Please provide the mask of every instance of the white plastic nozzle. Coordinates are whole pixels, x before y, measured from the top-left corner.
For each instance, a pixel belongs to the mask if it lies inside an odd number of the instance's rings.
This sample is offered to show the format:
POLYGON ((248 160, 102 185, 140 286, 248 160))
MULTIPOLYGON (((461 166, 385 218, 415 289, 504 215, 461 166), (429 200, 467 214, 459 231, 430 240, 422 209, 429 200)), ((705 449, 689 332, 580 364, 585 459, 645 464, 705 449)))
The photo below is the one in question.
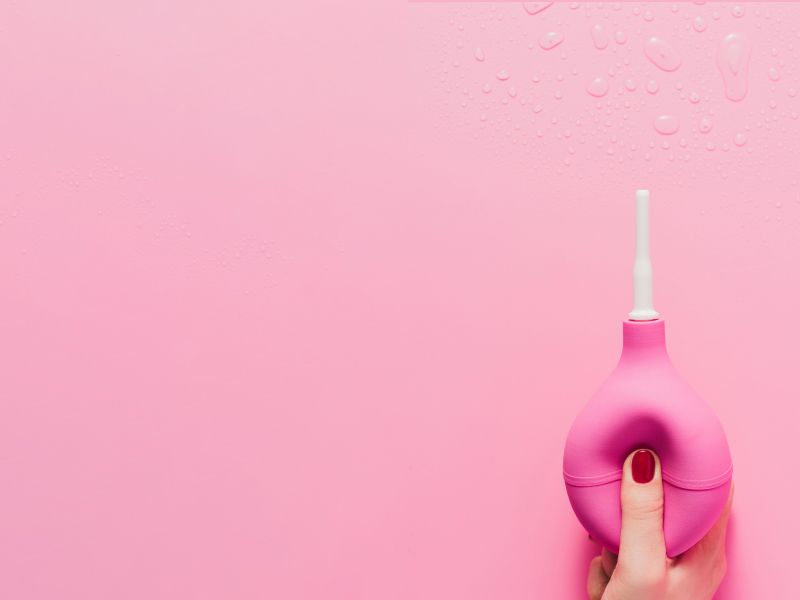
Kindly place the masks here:
POLYGON ((636 321, 646 321, 658 318, 659 314, 653 307, 653 276, 649 248, 649 190, 636 190, 636 244, 633 274, 633 308, 629 315, 630 319, 636 321))

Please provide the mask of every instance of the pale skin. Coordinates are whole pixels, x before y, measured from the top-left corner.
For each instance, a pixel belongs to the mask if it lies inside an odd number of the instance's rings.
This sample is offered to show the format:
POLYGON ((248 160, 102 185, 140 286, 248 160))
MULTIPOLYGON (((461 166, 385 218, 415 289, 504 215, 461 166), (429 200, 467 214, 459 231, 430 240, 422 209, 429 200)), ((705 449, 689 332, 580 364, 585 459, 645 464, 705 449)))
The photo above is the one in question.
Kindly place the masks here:
POLYGON ((619 556, 615 555, 605 549, 590 562, 587 589, 590 600, 711 600, 726 572, 725 540, 733 493, 733 485, 726 506, 718 520, 705 537, 687 552, 674 559, 667 558, 663 532, 663 492, 660 462, 656 456, 655 477, 648 483, 636 483, 631 472, 632 453, 624 463, 621 489, 622 525, 619 556))

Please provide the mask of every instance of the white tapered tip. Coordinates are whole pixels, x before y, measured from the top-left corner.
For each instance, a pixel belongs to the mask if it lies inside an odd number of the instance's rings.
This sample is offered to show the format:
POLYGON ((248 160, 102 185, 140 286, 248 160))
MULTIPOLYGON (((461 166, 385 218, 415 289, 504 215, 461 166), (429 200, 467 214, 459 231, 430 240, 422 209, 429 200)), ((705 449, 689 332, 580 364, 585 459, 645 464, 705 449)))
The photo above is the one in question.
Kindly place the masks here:
POLYGON ((653 276, 649 248, 649 190, 636 190, 636 245, 633 275, 633 308, 629 315, 630 320, 641 321, 652 320, 658 318, 659 314, 653 307, 653 276))

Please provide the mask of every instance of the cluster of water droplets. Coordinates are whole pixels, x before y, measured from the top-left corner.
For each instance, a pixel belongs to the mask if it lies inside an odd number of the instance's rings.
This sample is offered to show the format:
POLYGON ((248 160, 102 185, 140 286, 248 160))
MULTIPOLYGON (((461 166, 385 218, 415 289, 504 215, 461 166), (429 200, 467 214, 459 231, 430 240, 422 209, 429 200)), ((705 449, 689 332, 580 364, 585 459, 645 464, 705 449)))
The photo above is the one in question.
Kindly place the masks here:
POLYGON ((777 131, 779 119, 798 120, 794 101, 779 110, 780 103, 797 97, 796 71, 788 85, 785 81, 789 68, 776 45, 763 49, 763 40, 780 38, 788 52, 794 52, 794 37, 800 44, 800 32, 788 31, 776 36, 763 30, 759 18, 773 33, 781 18, 753 5, 702 3, 660 4, 527 2, 520 5, 493 5, 453 10, 448 24, 457 33, 448 39, 439 82, 446 93, 460 99, 453 121, 472 129, 474 139, 485 139, 498 155, 517 149, 544 162, 556 160, 559 171, 602 156, 611 171, 620 164, 635 164, 652 173, 657 164, 684 162, 687 169, 703 170, 697 154, 716 155, 717 151, 752 154, 755 141, 764 139, 763 131, 777 131), (770 83, 769 94, 765 95, 760 81, 758 99, 749 92, 754 76, 770 83), (500 26, 509 33, 501 38, 489 31, 500 26), (752 72, 753 56, 757 56, 760 72, 752 72))

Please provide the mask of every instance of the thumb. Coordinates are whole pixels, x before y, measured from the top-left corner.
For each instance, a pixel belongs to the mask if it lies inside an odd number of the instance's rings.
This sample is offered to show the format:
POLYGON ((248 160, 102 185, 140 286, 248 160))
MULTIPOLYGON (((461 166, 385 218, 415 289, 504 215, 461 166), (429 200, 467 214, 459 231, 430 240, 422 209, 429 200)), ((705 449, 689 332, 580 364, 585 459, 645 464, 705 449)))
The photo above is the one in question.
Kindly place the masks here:
POLYGON ((621 485, 621 507, 622 515, 620 549, 618 563, 625 571, 656 576, 666 566, 666 554, 663 527, 663 508, 664 504, 660 461, 654 453, 648 450, 637 450, 627 457, 623 467, 623 475, 621 485))

